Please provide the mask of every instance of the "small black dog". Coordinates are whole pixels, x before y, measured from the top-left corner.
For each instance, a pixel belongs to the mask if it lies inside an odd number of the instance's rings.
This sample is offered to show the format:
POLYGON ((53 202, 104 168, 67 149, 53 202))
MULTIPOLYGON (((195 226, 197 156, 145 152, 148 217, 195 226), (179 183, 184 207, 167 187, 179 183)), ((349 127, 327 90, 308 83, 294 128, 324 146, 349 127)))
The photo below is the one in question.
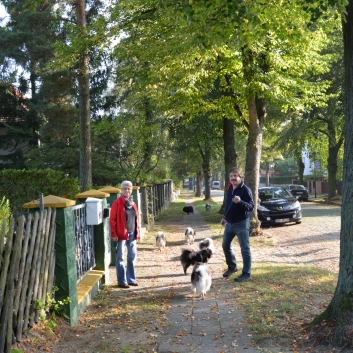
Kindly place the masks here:
POLYGON ((183 208, 183 212, 187 213, 187 214, 191 213, 194 214, 194 210, 192 206, 186 206, 183 208))
POLYGON ((207 203, 205 206, 206 211, 208 211, 208 213, 211 209, 211 205, 207 203))
POLYGON ((199 251, 196 251, 190 248, 184 248, 186 249, 182 249, 182 253, 181 254, 180 259, 184 272, 185 275, 187 271, 187 268, 194 264, 198 262, 205 263, 207 263, 210 258, 211 258, 212 254, 212 250, 208 249, 204 249, 199 251))

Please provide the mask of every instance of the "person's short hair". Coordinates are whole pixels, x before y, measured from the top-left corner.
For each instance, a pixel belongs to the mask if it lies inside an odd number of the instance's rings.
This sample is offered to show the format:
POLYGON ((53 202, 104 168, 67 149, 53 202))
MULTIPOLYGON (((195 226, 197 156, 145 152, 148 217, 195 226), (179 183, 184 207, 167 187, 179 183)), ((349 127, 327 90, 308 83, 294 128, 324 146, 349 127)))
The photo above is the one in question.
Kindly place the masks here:
POLYGON ((228 171, 228 176, 231 172, 237 174, 238 174, 240 178, 242 178, 242 174, 243 174, 241 169, 237 167, 231 167, 228 171))
POLYGON ((133 185, 132 182, 127 180, 124 180, 121 184, 121 189, 123 189, 125 185, 127 185, 131 187, 132 189, 133 185))

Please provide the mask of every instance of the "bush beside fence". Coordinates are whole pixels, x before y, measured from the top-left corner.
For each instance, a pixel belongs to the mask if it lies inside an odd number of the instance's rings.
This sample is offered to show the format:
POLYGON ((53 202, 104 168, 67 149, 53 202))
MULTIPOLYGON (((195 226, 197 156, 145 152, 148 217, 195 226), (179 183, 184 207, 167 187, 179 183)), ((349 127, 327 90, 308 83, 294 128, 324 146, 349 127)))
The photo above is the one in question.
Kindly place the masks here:
POLYGON ((39 199, 38 193, 42 193, 44 196, 53 195, 70 199, 74 199, 75 195, 80 192, 79 182, 77 178, 68 178, 61 172, 50 169, 38 170, 20 170, 9 169, 0 171, 0 195, 6 195, 6 197, 10 203, 11 212, 23 212, 22 205, 26 202, 39 199))

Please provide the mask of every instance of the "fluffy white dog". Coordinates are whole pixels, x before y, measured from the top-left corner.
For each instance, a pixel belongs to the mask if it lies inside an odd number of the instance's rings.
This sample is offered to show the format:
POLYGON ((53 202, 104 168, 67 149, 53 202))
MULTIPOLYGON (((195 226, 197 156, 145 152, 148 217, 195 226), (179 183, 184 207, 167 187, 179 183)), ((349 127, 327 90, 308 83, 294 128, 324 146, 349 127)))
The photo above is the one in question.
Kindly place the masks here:
POLYGON ((193 294, 197 293, 196 292, 201 294, 201 298, 204 299, 206 292, 210 290, 211 285, 212 281, 211 272, 207 265, 203 263, 196 263, 193 269, 193 271, 191 275, 191 279, 192 287, 193 294))
POLYGON ((185 240, 186 244, 191 245, 194 243, 194 238, 195 240, 196 232, 192 229, 194 228, 188 227, 187 228, 185 231, 185 240))
POLYGON ((158 249, 159 250, 164 249, 166 245, 166 238, 165 234, 161 231, 159 231, 156 236, 156 245, 158 249))

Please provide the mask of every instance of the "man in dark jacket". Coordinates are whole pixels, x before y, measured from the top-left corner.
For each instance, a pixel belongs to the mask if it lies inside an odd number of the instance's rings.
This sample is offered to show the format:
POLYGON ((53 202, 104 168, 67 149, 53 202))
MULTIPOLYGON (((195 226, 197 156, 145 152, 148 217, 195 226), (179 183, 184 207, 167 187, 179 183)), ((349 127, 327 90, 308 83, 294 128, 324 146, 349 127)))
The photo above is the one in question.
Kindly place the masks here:
POLYGON ((230 184, 227 191, 226 205, 224 217, 221 221, 221 225, 225 225, 222 246, 228 268, 222 277, 228 277, 233 273, 238 271, 236 260, 231 243, 236 235, 240 245, 243 262, 242 274, 234 280, 238 282, 243 282, 251 280, 251 256, 249 235, 250 227, 250 215, 254 208, 254 203, 251 190, 242 180, 242 171, 238 168, 234 167, 229 169, 229 176, 230 184))

